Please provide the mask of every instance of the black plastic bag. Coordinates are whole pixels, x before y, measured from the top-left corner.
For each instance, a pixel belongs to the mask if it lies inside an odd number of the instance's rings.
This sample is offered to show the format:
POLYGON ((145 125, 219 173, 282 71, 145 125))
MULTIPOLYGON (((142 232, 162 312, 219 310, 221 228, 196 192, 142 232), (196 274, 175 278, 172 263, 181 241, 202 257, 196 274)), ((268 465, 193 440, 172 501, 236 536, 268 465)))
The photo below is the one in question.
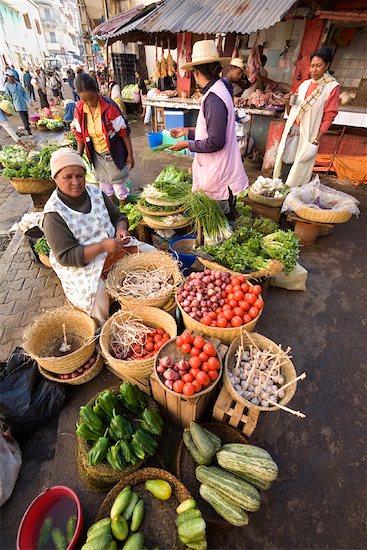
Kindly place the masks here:
POLYGON ((66 389, 62 385, 44 378, 38 371, 37 363, 27 355, 22 348, 16 348, 5 363, 1 363, 0 370, 0 417, 11 429, 14 435, 19 436, 25 435, 38 429, 52 417, 60 412, 66 400, 66 389))

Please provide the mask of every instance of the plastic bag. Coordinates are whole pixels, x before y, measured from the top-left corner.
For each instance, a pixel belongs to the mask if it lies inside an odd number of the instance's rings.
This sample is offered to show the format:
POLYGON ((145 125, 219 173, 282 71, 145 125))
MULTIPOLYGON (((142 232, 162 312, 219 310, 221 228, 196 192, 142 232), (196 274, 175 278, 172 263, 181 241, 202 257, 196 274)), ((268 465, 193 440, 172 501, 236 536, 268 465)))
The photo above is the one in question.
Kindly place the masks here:
POLYGON ((348 211, 358 216, 360 211, 357 205, 360 202, 352 196, 324 185, 320 183, 319 176, 316 176, 311 182, 299 187, 292 187, 290 191, 286 197, 282 207, 282 212, 295 212, 301 208, 307 207, 317 210, 329 210, 334 212, 343 211, 348 211))
POLYGON ((1 464, 0 475, 0 507, 10 498, 17 480, 22 463, 22 455, 17 441, 13 438, 9 429, 3 431, 1 428, 0 439, 0 460, 1 464))
POLYGON ((308 275, 308 271, 297 262, 296 265, 292 272, 287 275, 281 273, 270 279, 270 285, 273 286, 283 288, 289 290, 293 290, 306 291, 306 283, 308 275))
POLYGON ((0 414, 2 419, 11 429, 16 436, 22 436, 36 430, 58 413, 63 406, 66 398, 66 388, 62 385, 44 378, 38 371, 37 363, 27 355, 22 348, 16 348, 9 357, 7 363, 1 363, 0 382, 0 414))

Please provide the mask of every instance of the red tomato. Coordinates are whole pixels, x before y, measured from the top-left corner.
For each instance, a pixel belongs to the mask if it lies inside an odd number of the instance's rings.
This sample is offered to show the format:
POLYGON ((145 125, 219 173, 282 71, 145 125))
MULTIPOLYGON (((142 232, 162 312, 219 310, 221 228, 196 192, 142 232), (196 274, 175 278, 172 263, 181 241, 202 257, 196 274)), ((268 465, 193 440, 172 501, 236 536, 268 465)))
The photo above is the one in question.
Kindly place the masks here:
POLYGON ((251 289, 251 290, 254 294, 259 295, 261 293, 262 289, 263 288, 259 285, 254 285, 251 289))
POLYGON ((164 343, 168 341, 169 339, 170 341, 170 337, 166 332, 162 337, 162 342, 164 342, 164 343))
POLYGON ((227 328, 227 320, 225 316, 219 316, 217 320, 217 326, 221 328, 227 328))
POLYGON ((252 321, 252 319, 249 314, 245 314, 243 320, 244 318, 244 324, 247 324, 252 321))
POLYGON ((257 307, 251 307, 249 311, 249 315, 253 318, 255 318, 259 315, 259 311, 257 307))
POLYGON ((192 383, 195 388, 195 393, 200 393, 198 392, 202 391, 202 385, 198 380, 194 380, 193 383, 192 383))
POLYGON ((254 304, 256 300, 256 295, 252 293, 246 293, 245 296, 245 300, 250 304, 254 304))
POLYGON ((244 311, 248 311, 250 307, 250 304, 245 300, 241 300, 239 303, 239 307, 244 311))
POLYGON ((229 302, 234 299, 234 294, 232 291, 231 293, 227 295, 227 298, 228 302, 229 302))
POLYGON ((210 326, 212 320, 211 319, 208 315, 204 315, 201 319, 200 322, 205 325, 208 326, 210 326))
POLYGON ((238 291, 241 291, 241 287, 238 283, 238 285, 233 286, 233 291, 234 293, 238 291))
POLYGON ((244 296, 243 292, 240 290, 239 290, 234 293, 234 299, 238 301, 239 301, 243 300, 244 296))
POLYGON ((195 348, 203 348, 205 342, 204 338, 200 336, 196 336, 195 338, 194 336, 193 344, 195 348))
POLYGON ((191 350, 191 345, 187 343, 184 343, 181 347, 181 349, 182 353, 186 354, 190 354, 191 350))
POLYGON ((233 315, 233 313, 231 309, 226 309, 224 312, 224 316, 227 321, 230 321, 232 319, 233 315))
POLYGON ((257 298, 257 299, 254 304, 254 307, 257 307, 258 309, 262 309, 264 305, 264 302, 262 298, 257 298))
POLYGON ((238 274, 237 277, 241 284, 245 283, 246 282, 246 278, 244 274, 238 274))
POLYGON ((233 288, 231 284, 228 284, 225 288, 226 293, 229 294, 232 292, 233 292, 233 288))
POLYGON ((181 347, 184 342, 183 343, 183 339, 182 336, 178 336, 180 337, 177 337, 176 342, 177 347, 181 347))
POLYGON ((206 353, 202 352, 199 354, 199 358, 202 363, 206 362, 207 360, 208 362, 209 357, 206 353))
POLYGON ((159 328, 155 330, 157 331, 156 332, 161 335, 163 335, 165 332, 163 328, 159 328))
POLYGON ((242 325, 243 323, 243 321, 241 317, 239 316, 234 316, 231 321, 231 325, 234 327, 238 327, 242 325))
POLYGON ((200 369, 197 369, 191 368, 189 372, 189 373, 193 378, 194 380, 197 376, 197 375, 200 371, 200 369))
POLYGON ((208 361, 209 370, 219 370, 220 368, 220 364, 219 360, 215 357, 210 357, 208 361))
POLYGON ((152 351, 154 349, 154 345, 153 342, 149 341, 147 341, 145 345, 145 349, 148 351, 152 351))
POLYGON ((202 371, 198 373, 197 380, 205 387, 209 385, 210 383, 210 379, 208 375, 204 372, 202 371))
POLYGON ((217 354, 215 347, 214 348, 213 344, 206 342, 203 348, 204 353, 208 354, 207 355, 215 357, 217 354))
POLYGON ((247 283, 243 283, 242 285, 241 283, 241 290, 245 293, 247 293, 249 290, 249 285, 247 283))
POLYGON ((190 383, 192 382, 194 378, 190 373, 187 373, 182 376, 182 381, 183 379, 184 383, 190 383))
POLYGON ((201 363, 201 362, 198 356, 193 356, 191 357, 190 358, 189 363, 192 368, 197 369, 200 367, 201 363))
POLYGON ((238 278, 237 277, 233 277, 233 279, 231 279, 232 285, 233 287, 237 285, 240 285, 241 284, 238 278))
POLYGON ((204 362, 201 366, 201 370, 204 372, 208 372, 209 368, 208 362, 204 362))
POLYGON ((220 316, 218 314, 223 312, 223 309, 220 307, 216 309, 217 316, 220 316))
POLYGON ((194 395, 195 391, 195 387, 194 385, 190 383, 185 383, 183 387, 183 394, 187 396, 191 396, 194 395))
POLYGON ((159 334, 156 334, 154 337, 154 342, 159 342, 162 338, 163 337, 159 334))
POLYGON ((234 300, 230 300, 229 303, 230 307, 231 305, 231 308, 237 307, 238 305, 238 301, 233 299, 234 300))
POLYGON ((230 305, 227 303, 226 302, 223 306, 223 311, 225 311, 227 309, 231 309, 230 305))
POLYGON ((208 311, 208 316, 213 320, 217 318, 217 316, 216 312, 212 311, 210 311, 209 313, 208 311))
POLYGON ((184 382, 181 380, 176 380, 173 384, 173 390, 177 393, 182 393, 184 386, 184 382))
POLYGON ((192 356, 199 356, 199 355, 201 351, 202 350, 196 347, 192 347, 190 354, 192 356))
POLYGON ((211 381, 213 381, 217 379, 219 375, 217 371, 218 370, 209 370, 208 373, 208 375, 211 381))
POLYGON ((161 340, 157 342, 154 345, 154 350, 158 350, 163 346, 164 342, 165 341, 161 340))
POLYGON ((185 332, 181 335, 183 342, 183 343, 188 344, 192 344, 193 339, 192 335, 187 332, 185 332))
POLYGON ((242 308, 238 306, 233 309, 233 312, 234 316, 238 316, 243 317, 244 313, 245 313, 243 309, 242 308))
POLYGON ((210 326, 215 327, 217 327, 217 323, 216 320, 214 320, 212 321, 210 326))

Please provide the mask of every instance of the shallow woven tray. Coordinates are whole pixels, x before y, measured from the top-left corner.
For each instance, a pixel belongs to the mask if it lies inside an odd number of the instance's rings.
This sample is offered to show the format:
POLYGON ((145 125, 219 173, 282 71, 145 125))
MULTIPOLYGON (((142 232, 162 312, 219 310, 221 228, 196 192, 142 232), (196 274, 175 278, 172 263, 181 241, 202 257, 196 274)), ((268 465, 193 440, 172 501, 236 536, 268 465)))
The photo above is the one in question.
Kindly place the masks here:
MULTIPOLYGON (((249 279, 256 279, 266 277, 273 277, 279 273, 283 272, 283 264, 277 260, 271 260, 268 269, 262 269, 257 271, 249 272, 241 272, 249 279)), ((213 270, 218 270, 230 272, 230 273, 235 275, 238 273, 214 261, 209 260, 198 255, 198 260, 207 268, 213 270)))
POLYGON ((44 266, 52 269, 52 267, 50 261, 49 256, 45 255, 47 254, 40 253, 38 256, 40 261, 44 266))
POLYGON ((177 325, 175 319, 168 313, 158 308, 144 307, 126 308, 123 306, 121 310, 117 311, 103 326, 100 337, 100 344, 103 355, 108 363, 123 380, 124 375, 140 380, 145 380, 149 378, 153 371, 155 356, 147 359, 139 360, 122 360, 114 358, 110 353, 111 325, 114 319, 118 317, 124 312, 133 313, 135 317, 139 319, 148 326, 154 328, 162 327, 173 339, 177 336, 177 325))
POLYGON ((133 489, 144 501, 144 518, 141 526, 138 531, 144 533, 144 546, 150 548, 158 548, 161 550, 173 550, 186 548, 178 539, 177 530, 175 523, 177 506, 186 499, 191 498, 190 493, 181 481, 180 481, 168 471, 156 468, 144 468, 127 477, 119 483, 109 492, 98 511, 95 519, 97 521, 109 516, 112 505, 116 497, 127 485, 131 485, 133 489), (163 501, 156 498, 148 491, 144 489, 144 485, 145 481, 150 479, 162 479, 168 482, 172 488, 172 495, 169 500, 163 501))
POLYGON ((186 227, 192 223, 189 219, 185 219, 181 221, 175 222, 168 225, 162 222, 160 222, 145 215, 144 217, 143 215, 143 221, 150 227, 154 229, 163 229, 161 230, 167 229, 165 230, 172 229, 177 229, 181 228, 186 227))
POLYGON ((92 367, 87 371, 76 378, 66 380, 60 379, 50 373, 46 370, 39 366, 38 365, 39 370, 44 377, 55 382, 63 384, 75 385, 79 385, 84 384, 88 382, 97 376, 101 371, 103 367, 104 363, 103 358, 100 351, 97 356, 96 361, 92 367))
POLYGON ((300 217, 307 221, 313 222, 317 223, 317 222, 329 224, 342 223, 346 222, 352 217, 352 213, 348 211, 334 211, 304 207, 296 210, 295 213, 300 217))
POLYGON ((33 324, 29 325, 26 329, 23 335, 23 347, 32 358, 43 368, 52 373, 61 374, 67 374, 71 373, 88 361, 93 354, 96 346, 95 337, 96 325, 93 319, 85 313, 77 309, 72 309, 67 307, 63 307, 48 311, 36 318, 33 324), (57 340, 63 343, 63 334, 62 325, 64 322, 66 326, 66 334, 73 334, 85 343, 75 351, 66 355, 59 357, 46 357, 38 355, 51 343, 57 340))
POLYGON ((264 196, 253 191, 252 192, 251 186, 248 190, 248 197, 255 202, 271 207, 278 207, 282 205, 285 199, 285 196, 280 198, 277 198, 264 196))
MULTIPOLYGON (((181 206, 176 209, 176 210, 168 212, 166 211, 152 211, 145 208, 138 201, 137 205, 138 209, 144 214, 151 216, 154 216, 159 217, 178 214, 184 212, 185 208, 185 206, 181 206)), ((173 205, 168 205, 171 206, 175 206, 173 205)))
POLYGON ((28 178, 11 178, 10 182, 17 192, 21 194, 39 194, 54 190, 56 187, 54 181, 50 179, 28 178))
MULTIPOLYGON (((254 405, 239 395, 234 388, 231 383, 228 376, 228 368, 234 366, 237 359, 236 353, 241 343, 241 338, 236 338, 232 343, 227 353, 225 361, 224 375, 223 376, 224 386, 233 399, 249 408, 268 412, 277 411, 281 410, 274 406, 265 407, 254 405)), ((283 365, 282 365, 280 370, 285 380, 284 384, 285 384, 298 377, 294 366, 291 360, 285 356, 283 365)), ((263 350, 268 349, 276 351, 278 347, 274 342, 262 335, 257 333, 252 333, 251 337, 259 348, 263 350)), ((297 382, 296 382, 284 390, 285 394, 284 398, 279 401, 280 405, 285 405, 290 402, 296 392, 297 382)), ((251 344, 251 343, 245 332, 243 335, 244 349, 248 350, 251 344)))
POLYGON ((110 271, 107 278, 106 283, 107 291, 113 299, 117 300, 122 306, 151 306, 159 308, 163 307, 175 293, 175 287, 182 283, 183 278, 179 268, 178 262, 168 253, 161 251, 142 253, 127 255, 116 263, 110 271), (163 269, 167 275, 171 277, 174 288, 170 290, 166 290, 159 295, 152 298, 147 297, 137 298, 122 296, 119 289, 127 273, 142 270, 154 270, 156 269, 163 269))
MULTIPOLYGON (((87 460, 87 455, 92 445, 81 437, 77 436, 77 450, 78 470, 82 480, 92 490, 99 492, 104 492, 109 489, 118 482, 126 478, 125 477, 139 469, 144 463, 148 457, 143 460, 139 460, 135 465, 129 465, 122 471, 114 470, 106 461, 95 466, 89 466, 87 460)), ((147 407, 159 413, 158 407, 153 399, 146 395, 147 407)), ((133 421, 135 418, 133 414, 127 414, 128 419, 133 422, 135 429, 139 428, 141 423, 133 421)), ((119 394, 119 386, 107 388, 113 393, 119 394)), ((87 404, 93 406, 98 395, 97 393, 87 404)))
POLYGON ((181 206, 183 203, 185 199, 179 199, 170 201, 161 199, 156 199, 143 197, 147 202, 153 205, 158 206, 181 206))
MULTIPOLYGON (((233 526, 223 519, 199 494, 200 483, 196 478, 195 472, 197 465, 182 439, 177 454, 176 471, 177 475, 185 485, 189 489, 197 503, 198 507, 201 511, 206 522, 213 523, 222 527, 232 528, 233 526)), ((222 445, 229 443, 238 443, 247 444, 246 438, 235 429, 225 424, 217 423, 206 423, 201 425, 222 439, 222 445)), ((214 457, 212 464, 217 464, 214 457)))
POLYGON ((196 393, 191 396, 184 396, 173 391, 166 387, 162 379, 160 374, 156 371, 160 359, 165 356, 168 356, 176 362, 182 359, 190 360, 190 356, 188 355, 185 356, 180 349, 176 346, 176 338, 165 343, 160 349, 155 357, 154 365, 156 377, 159 383, 162 387, 164 391, 173 395, 179 400, 182 399, 187 400, 196 399, 207 393, 211 392, 215 387, 221 379, 223 368, 222 361, 218 353, 217 358, 220 363, 220 367, 219 374, 218 378, 214 381, 207 387, 200 392, 196 393))

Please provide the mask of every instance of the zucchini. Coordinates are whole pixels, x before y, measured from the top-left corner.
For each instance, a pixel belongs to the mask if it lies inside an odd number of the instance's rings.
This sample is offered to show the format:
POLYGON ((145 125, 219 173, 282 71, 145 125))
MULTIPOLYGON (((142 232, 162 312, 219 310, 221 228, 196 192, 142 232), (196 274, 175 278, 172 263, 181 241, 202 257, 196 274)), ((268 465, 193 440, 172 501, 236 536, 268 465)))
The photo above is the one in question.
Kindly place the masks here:
POLYGON ((187 427, 184 431, 183 436, 183 440, 191 455, 195 462, 200 465, 209 465, 211 462, 211 457, 208 457, 201 454, 197 448, 194 443, 189 429, 187 427))
POLYGON ((177 516, 175 522, 177 527, 188 521, 202 517, 200 510, 196 509, 192 509, 186 511, 182 513, 177 516))
POLYGON ((139 532, 132 535, 131 535, 122 548, 122 550, 143 550, 144 546, 144 534, 139 532))
POLYGON ((193 499, 185 499, 176 509, 176 513, 179 514, 180 514, 188 510, 196 508, 196 501, 193 499))
POLYGON ((185 543, 194 542, 197 540, 203 539, 205 536, 206 522, 201 518, 197 518, 186 522, 178 526, 178 535, 188 542, 185 543))
POLYGON ((258 455, 256 456, 248 456, 235 452, 226 450, 222 450, 217 453, 217 458, 218 462, 221 467, 229 470, 234 473, 249 475, 265 482, 273 482, 278 476, 278 467, 272 458, 258 455))
POLYGON ((264 449, 257 446, 246 444, 233 443, 229 443, 224 445, 221 450, 233 452, 245 456, 257 458, 258 457, 272 459, 271 455, 264 449))
POLYGON ((210 431, 204 428, 203 429, 204 431, 212 441, 214 445, 215 451, 216 452, 220 450, 222 446, 222 443, 220 438, 210 431))
POLYGON ((194 443, 198 450, 200 454, 208 460, 212 461, 211 460, 215 454, 215 448, 214 444, 212 440, 200 425, 194 422, 190 422, 190 433, 194 443))
POLYGON ((253 476, 244 474, 241 474, 237 472, 232 472, 230 469, 226 468, 226 470, 232 473, 233 473, 242 479, 243 479, 255 487, 259 490, 269 490, 272 484, 271 482, 264 481, 253 476))
POLYGON ((260 492, 254 487, 234 474, 217 467, 198 466, 196 469, 196 477, 200 482, 210 486, 218 491, 228 498, 241 508, 247 511, 257 511, 260 507, 260 492))
POLYGON ((242 509, 233 503, 233 501, 227 498, 220 492, 202 483, 199 490, 201 497, 212 506, 213 509, 223 518, 232 525, 240 527, 248 524, 248 520, 249 520, 247 512, 242 509))

